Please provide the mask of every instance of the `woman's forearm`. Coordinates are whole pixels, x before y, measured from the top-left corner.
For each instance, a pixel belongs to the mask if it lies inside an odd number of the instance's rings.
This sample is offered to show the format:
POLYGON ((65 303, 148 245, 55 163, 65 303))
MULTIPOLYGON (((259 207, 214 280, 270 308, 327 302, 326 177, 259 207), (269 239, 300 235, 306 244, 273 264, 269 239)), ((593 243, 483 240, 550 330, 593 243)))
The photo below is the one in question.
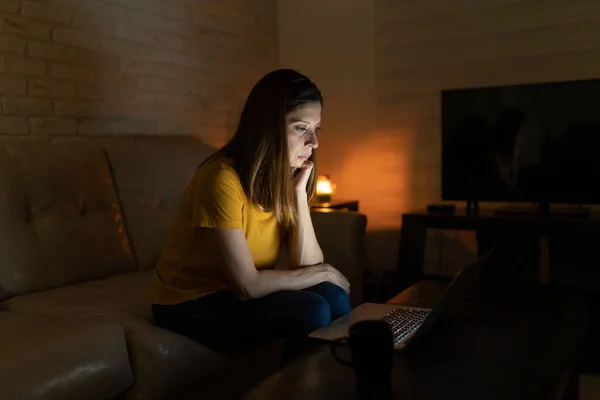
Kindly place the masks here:
POLYGON ((296 195, 298 214, 298 224, 292 231, 288 242, 289 260, 290 267, 295 268, 323 263, 324 259, 322 251, 318 243, 310 215, 309 207, 306 194, 305 192, 301 192, 296 195))
POLYGON ((309 267, 290 270, 266 270, 258 271, 254 278, 245 284, 245 293, 244 298, 249 299, 259 298, 278 291, 287 290, 302 290, 308 287, 313 286, 330 279, 327 275, 331 272, 323 264, 309 267))

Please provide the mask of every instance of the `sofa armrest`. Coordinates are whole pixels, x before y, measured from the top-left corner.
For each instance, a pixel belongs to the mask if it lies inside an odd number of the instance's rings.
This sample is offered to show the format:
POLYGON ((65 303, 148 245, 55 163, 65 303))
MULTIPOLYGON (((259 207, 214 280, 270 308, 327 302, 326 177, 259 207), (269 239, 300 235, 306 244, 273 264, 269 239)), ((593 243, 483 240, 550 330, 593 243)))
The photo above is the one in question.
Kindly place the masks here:
POLYGON ((363 274, 365 258, 365 240, 367 217, 362 213, 322 209, 310 211, 316 235, 323 252, 326 263, 330 264, 342 272, 350 282, 351 288, 350 298, 353 308, 363 301, 363 274))

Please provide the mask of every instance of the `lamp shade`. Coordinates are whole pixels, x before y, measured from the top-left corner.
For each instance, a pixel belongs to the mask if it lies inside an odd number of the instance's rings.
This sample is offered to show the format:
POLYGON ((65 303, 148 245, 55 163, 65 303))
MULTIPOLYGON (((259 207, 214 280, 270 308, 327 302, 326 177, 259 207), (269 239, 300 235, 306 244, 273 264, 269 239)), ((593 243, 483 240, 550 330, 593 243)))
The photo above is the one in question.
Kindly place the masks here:
POLYGON ((334 189, 334 185, 329 176, 330 175, 321 175, 317 177, 316 193, 318 202, 323 203, 330 202, 334 189))

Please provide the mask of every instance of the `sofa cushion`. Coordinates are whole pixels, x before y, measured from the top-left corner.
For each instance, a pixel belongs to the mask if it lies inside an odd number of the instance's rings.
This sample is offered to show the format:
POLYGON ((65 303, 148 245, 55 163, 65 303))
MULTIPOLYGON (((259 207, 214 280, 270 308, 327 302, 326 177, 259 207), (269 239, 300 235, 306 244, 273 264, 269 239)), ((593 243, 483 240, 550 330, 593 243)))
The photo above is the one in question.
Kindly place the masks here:
POLYGON ((191 137, 161 138, 154 137, 129 140, 118 138, 102 140, 98 142, 105 148, 109 158, 118 193, 120 198, 127 227, 140 270, 147 270, 155 267, 167 237, 184 189, 198 166, 215 150, 203 144, 199 139, 191 137))
POLYGON ((221 356, 193 340, 154 325, 149 304, 152 271, 125 274, 104 279, 13 298, 4 303, 10 310, 33 311, 95 320, 121 324, 125 330, 136 380, 126 397, 130 399, 149 399, 182 398, 188 395, 206 395, 207 391, 215 390, 215 381, 224 380, 223 386, 217 386, 219 393, 238 390, 265 376, 277 366, 281 350, 280 343, 236 356, 221 356), (226 378, 232 376, 232 371, 238 371, 234 383, 226 378))
POLYGON ((92 322, 39 314, 14 312, 0 312, 0 392, 4 399, 107 399, 115 398, 126 390, 133 382, 133 374, 130 367, 123 329, 117 325, 92 322))
POLYGON ((92 144, 76 143, 53 144, 39 141, 23 141, 19 142, 4 142, 0 144, 0 264, 0 299, 18 295, 135 270, 135 262, 128 239, 106 156, 100 147, 92 144))

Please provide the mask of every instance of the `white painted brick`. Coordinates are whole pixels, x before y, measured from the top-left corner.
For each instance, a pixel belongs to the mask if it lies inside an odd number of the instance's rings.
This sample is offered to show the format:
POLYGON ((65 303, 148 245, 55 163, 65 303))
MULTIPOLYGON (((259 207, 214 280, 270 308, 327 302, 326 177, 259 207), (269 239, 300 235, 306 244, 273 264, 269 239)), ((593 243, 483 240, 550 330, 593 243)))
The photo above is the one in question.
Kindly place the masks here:
POLYGON ((77 133, 77 121, 73 119, 51 118, 30 118, 29 124, 30 122, 31 133, 35 135, 45 134, 74 135, 77 133))
POLYGON ((171 58, 171 53, 167 50, 159 48, 141 45, 139 44, 124 40, 110 37, 100 37, 100 49, 108 53, 117 55, 129 60, 144 61, 160 63, 167 63, 171 58))
POLYGON ((105 116, 103 110, 103 102, 95 101, 87 101, 79 100, 75 101, 69 100, 55 102, 55 115, 63 117, 88 118, 101 118, 105 116))
POLYGON ((180 66, 186 67, 190 67, 194 68, 198 66, 198 65, 202 65, 202 57, 199 55, 191 55, 178 53, 172 55, 173 64, 180 66))
POLYGON ((86 135, 113 134, 119 134, 119 125, 118 121, 104 120, 85 120, 80 122, 79 127, 79 134, 86 135))
POLYGON ((27 42, 27 55, 34 58, 40 58, 55 61, 62 63, 75 64, 84 64, 89 66, 93 69, 97 69, 102 65, 119 65, 121 59, 115 55, 104 52, 55 44, 51 42, 33 41, 27 42))
POLYGON ((157 124, 157 133, 161 135, 184 135, 188 133, 188 128, 189 128, 186 124, 182 123, 173 122, 171 123, 161 123, 157 124))
POLYGON ((146 0, 142 1, 136 0, 101 0, 104 2, 114 4, 131 9, 147 12, 147 13, 160 16, 167 18, 183 19, 185 14, 185 9, 180 5, 158 0, 146 0))
MULTIPOLYGON (((135 59, 142 61, 152 62, 165 64, 170 62, 172 58, 171 52, 165 49, 152 47, 148 47, 140 45, 137 45, 137 49, 134 53, 130 53, 135 55, 135 59)), ((127 59, 131 57, 131 55, 127 55, 127 59)))
POLYGON ((18 12, 20 4, 19 5, 19 0, 3 0, 1 1, 0 2, 0 13, 12 13, 14 14, 18 12))
MULTIPOLYGON (((223 84, 234 87, 250 88, 257 75, 276 65, 275 20, 275 1, 227 0, 218 4, 213 1, 173 0, 13 0, 22 5, 10 12, 0 13, 0 91, 2 98, 0 109, 12 117, 29 117, 27 128, 23 123, 19 131, 41 136, 54 132, 59 135, 158 134, 196 134, 208 139, 227 127, 224 121, 209 128, 200 128, 213 120, 225 121, 225 117, 213 117, 227 112, 245 98, 247 91, 235 90, 208 92, 198 89, 223 84), (210 33, 200 31, 191 22, 193 12, 209 5, 217 16, 215 24, 228 32, 210 33), (254 7, 264 8, 270 2, 272 19, 264 18, 265 25, 272 22, 273 28, 248 28, 248 21, 255 19, 254 7), (220 104, 210 109, 204 106, 204 93, 220 104), (45 65, 46 77, 19 77, 41 73, 33 65, 45 65), (261 51, 260 60, 249 60, 259 47, 261 51), (231 21, 237 22, 239 26, 227 26, 231 21), (13 12, 21 15, 6 15, 13 12)), ((0 0, 0 7, 12 0, 0 0)))
POLYGON ((100 1, 95 1, 92 9, 87 11, 94 14, 94 19, 99 22, 104 22, 109 25, 112 24, 122 24, 131 23, 134 17, 134 11, 121 7, 117 5, 108 4, 104 2, 100 1))
POLYGON ((124 107, 120 104, 115 102, 102 102, 101 108, 102 107, 100 115, 96 118, 109 118, 118 119, 139 118, 141 114, 139 104, 132 107, 124 107))
POLYGON ((7 74, 21 75, 37 77, 42 77, 46 76, 47 66, 45 61, 27 58, 10 56, 0 56, 0 72, 7 74))
MULTIPOLYGON (((207 17, 215 27, 218 27, 225 31, 232 32, 239 32, 253 27, 256 21, 255 16, 250 12, 249 12, 231 7, 223 6, 222 3, 213 2, 211 3, 204 3, 194 14, 193 20, 201 20, 201 17, 207 17), (212 5, 208 9, 206 5, 212 5)), ((203 24, 207 22, 206 19, 202 19, 203 24)))
POLYGON ((50 3, 55 4, 62 6, 69 7, 77 9, 91 9, 93 5, 93 0, 48 0, 50 3))
POLYGON ((171 81, 170 84, 170 90, 172 93, 187 94, 195 94, 199 93, 195 85, 188 81, 182 80, 184 81, 171 81))
POLYGON ((177 51, 182 51, 184 48, 184 44, 181 38, 177 37, 177 36, 164 33, 160 32, 155 32, 150 35, 150 42, 158 46, 177 51))
POLYGON ((99 83, 93 83, 79 82, 77 89, 77 97, 82 99, 99 100, 103 99, 106 100, 116 100, 118 97, 118 93, 120 88, 116 86, 109 86, 105 84, 99 83))
POLYGON ((139 91, 140 90, 132 92, 123 92, 120 98, 122 102, 129 105, 142 104, 142 105, 149 104, 153 104, 155 100, 155 94, 149 92, 139 91))
POLYGON ((32 22, 25 18, 14 16, 0 16, 0 32, 7 32, 40 39, 46 39, 50 38, 51 29, 47 26, 36 22, 32 22))
POLYGON ((169 121, 172 116, 169 108, 161 105, 144 105, 140 107, 138 111, 140 116, 144 118, 155 120, 164 121, 169 121))
POLYGON ((157 97, 156 104, 162 104, 166 106, 175 107, 188 107, 192 105, 200 106, 203 100, 201 97, 192 95, 180 94, 173 93, 170 93, 158 96, 157 97))
POLYGON ((35 1, 24 1, 22 5, 21 12, 22 15, 29 18, 64 24, 69 24, 71 19, 71 13, 70 9, 54 4, 43 3, 35 1))
POLYGON ((0 134, 29 134, 29 125, 26 118, 22 117, 6 116, 0 116, 0 134))
POLYGON ((97 83, 104 85, 113 87, 116 86, 123 90, 135 88, 136 84, 136 77, 133 75, 118 69, 106 67, 104 69, 97 71, 97 83))
POLYGON ((2 99, 3 110, 4 114, 11 115, 34 116, 51 116, 53 113, 53 109, 51 100, 47 99, 20 97, 6 97, 2 99))
POLYGON ((158 30, 165 30, 165 23, 164 19, 158 16, 149 14, 144 12, 133 12, 133 23, 138 26, 149 29, 158 30))
POLYGON ((25 95, 27 86, 26 85, 26 79, 21 77, 9 76, 4 76, 0 75, 0 94, 5 95, 25 95))
POLYGON ((49 42, 31 41, 27 45, 27 54, 32 57, 53 60, 63 62, 77 62, 77 49, 69 47, 55 45, 49 42))
POLYGON ((13 54, 22 55, 25 53, 26 45, 27 42, 25 38, 15 35, 0 33, 0 52, 5 53, 9 53, 13 54))
POLYGON ((95 78, 94 72, 92 68, 86 67, 81 67, 63 64, 56 64, 52 66, 51 76, 55 78, 67 80, 71 80, 85 82, 93 82, 95 78))
POLYGON ((208 110, 200 105, 194 106, 191 104, 187 106, 179 106, 171 108, 171 114, 173 119, 185 121, 190 121, 199 120, 204 112, 208 110))
POLYGON ((131 57, 135 59, 135 54, 139 45, 131 42, 120 39, 104 36, 99 37, 99 48, 103 51, 120 56, 127 56, 131 57))
POLYGON ((180 21, 167 19, 163 19, 162 27, 161 30, 167 32, 176 34, 180 36, 184 36, 188 37, 195 33, 191 29, 191 24, 189 24, 185 21, 180 21))
POLYGON ((58 98, 67 98, 76 96, 76 83, 72 82, 58 81, 50 79, 29 79, 27 83, 27 94, 31 96, 58 98))
POLYGON ((138 27, 134 25, 133 26, 130 21, 125 23, 121 23, 117 25, 112 33, 116 37, 129 40, 140 43, 148 43, 151 37, 148 31, 144 28, 138 27))
POLYGON ((126 13, 125 15, 118 14, 118 17, 103 17, 93 12, 76 12, 73 17, 73 25, 81 30, 89 31, 93 31, 102 35, 124 39, 139 43, 148 43, 150 39, 150 35, 147 29, 134 25, 126 13))
POLYGON ((119 126, 119 132, 125 134, 149 134, 156 133, 156 128, 151 122, 145 121, 133 120, 131 119, 129 120, 120 121, 119 126))
POLYGON ((122 66, 123 70, 129 74, 141 76, 150 76, 161 77, 167 79, 184 79, 191 71, 176 66, 170 65, 158 64, 142 62, 125 62, 122 66))
POLYGON ((146 90, 152 92, 164 92, 169 90, 169 85, 168 81, 160 78, 146 77, 138 77, 138 87, 143 90, 146 90))
POLYGON ((98 48, 97 38, 93 35, 86 33, 70 29, 56 29, 53 33, 53 39, 55 43, 68 45, 72 46, 85 48, 94 50, 98 48))

